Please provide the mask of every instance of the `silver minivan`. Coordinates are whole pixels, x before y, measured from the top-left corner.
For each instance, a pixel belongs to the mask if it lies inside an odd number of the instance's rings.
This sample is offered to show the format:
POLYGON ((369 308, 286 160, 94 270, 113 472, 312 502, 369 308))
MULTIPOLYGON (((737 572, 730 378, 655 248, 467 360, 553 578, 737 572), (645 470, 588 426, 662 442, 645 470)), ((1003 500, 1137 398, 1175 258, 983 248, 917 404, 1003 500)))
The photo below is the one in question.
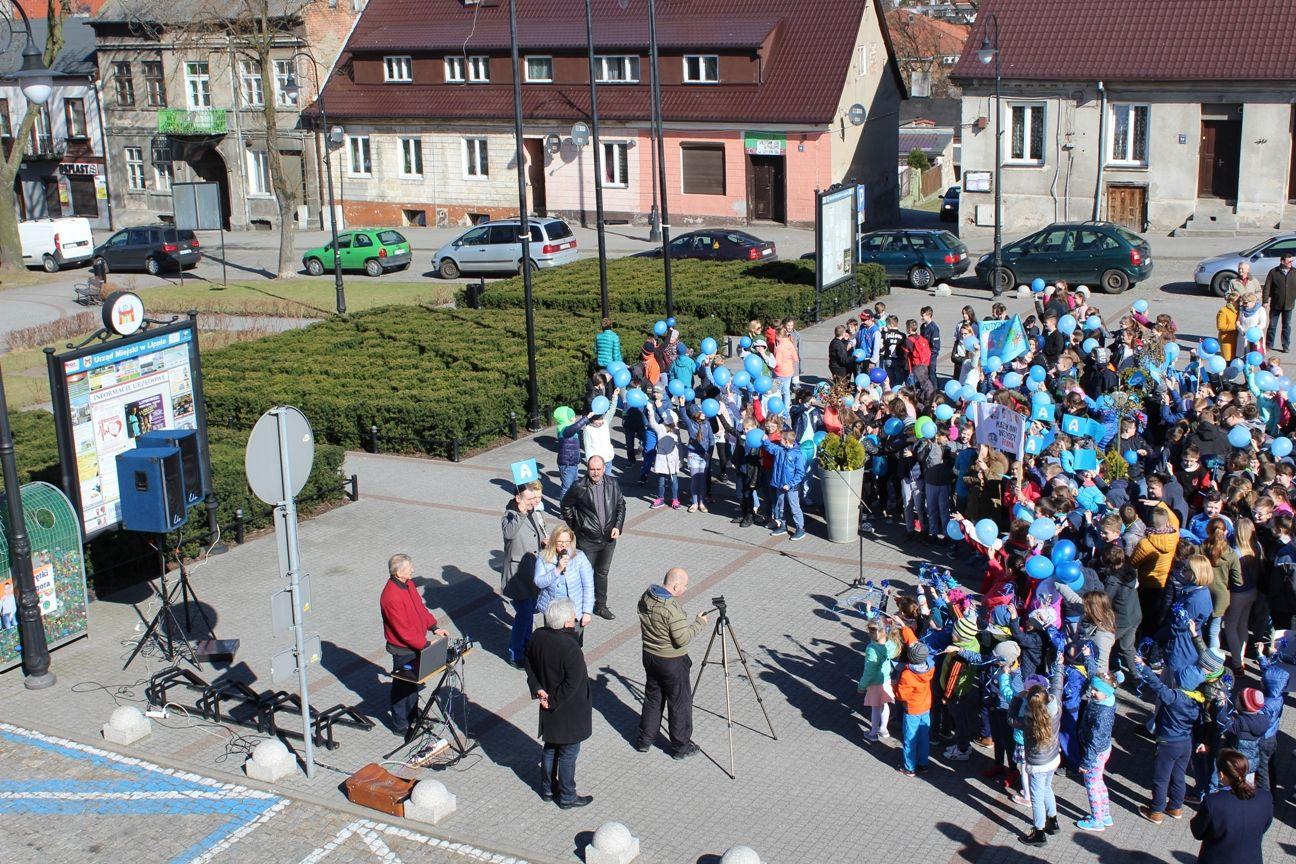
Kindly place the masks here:
POLYGON ((1221 254, 1204 260, 1197 265, 1194 272, 1194 281, 1198 287, 1220 297, 1224 296, 1231 281, 1237 277, 1237 264, 1242 261, 1250 261, 1252 276, 1263 284, 1270 270, 1277 267, 1283 254, 1296 254, 1296 234, 1283 234, 1271 238, 1246 250, 1221 254))
MULTIPOLYGON (((431 264, 441 278, 456 279, 463 272, 522 272, 522 245, 519 239, 520 223, 516 220, 500 220, 482 223, 470 229, 435 252, 431 264)), ((558 218, 536 218, 530 221, 530 255, 533 268, 549 268, 572 262, 578 258, 577 240, 567 223, 558 218)))

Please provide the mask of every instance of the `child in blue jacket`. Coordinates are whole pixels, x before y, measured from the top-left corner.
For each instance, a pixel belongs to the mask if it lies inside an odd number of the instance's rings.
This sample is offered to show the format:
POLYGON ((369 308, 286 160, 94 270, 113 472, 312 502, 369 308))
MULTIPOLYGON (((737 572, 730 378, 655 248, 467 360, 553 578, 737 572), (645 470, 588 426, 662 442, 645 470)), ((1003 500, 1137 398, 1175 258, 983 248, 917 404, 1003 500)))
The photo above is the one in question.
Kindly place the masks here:
POLYGON ((1077 734, 1080 754, 1079 767, 1086 791, 1090 808, 1090 815, 1077 821, 1077 827, 1087 831, 1100 832, 1113 825, 1108 794, 1103 775, 1112 747, 1112 731, 1116 704, 1114 679, 1106 672, 1098 672, 1088 679, 1088 703, 1081 714, 1077 734))
POLYGON ((792 524, 794 531, 790 540, 802 540, 805 536, 804 521, 800 500, 800 488, 806 472, 806 461, 804 453, 797 444, 794 431, 784 428, 779 441, 767 437, 763 448, 773 456, 774 462, 770 477, 771 493, 775 496, 770 532, 773 536, 784 533, 786 529, 782 521, 785 505, 790 506, 792 524))
POLYGON ((1200 715, 1201 695, 1197 690, 1204 677, 1195 665, 1180 670, 1175 677, 1175 687, 1166 686, 1136 653, 1136 671, 1143 684, 1151 689, 1157 698, 1155 714, 1156 742, 1151 805, 1139 805, 1138 812, 1141 817, 1155 824, 1161 824, 1165 816, 1180 818, 1186 793, 1186 774, 1192 753, 1192 730, 1200 715))

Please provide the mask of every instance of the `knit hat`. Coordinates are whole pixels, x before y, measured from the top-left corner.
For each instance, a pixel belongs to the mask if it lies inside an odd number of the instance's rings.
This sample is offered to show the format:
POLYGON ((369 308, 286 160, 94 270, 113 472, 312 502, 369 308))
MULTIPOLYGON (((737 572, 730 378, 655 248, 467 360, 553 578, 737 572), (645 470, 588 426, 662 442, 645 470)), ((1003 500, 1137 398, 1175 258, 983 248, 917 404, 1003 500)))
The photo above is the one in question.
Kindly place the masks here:
POLYGON ((762 338, 758 338, 752 341, 751 346, 753 349, 759 347, 768 348, 768 344, 766 339, 762 338))
POLYGON ((1089 686, 1093 689, 1108 697, 1114 697, 1116 692, 1114 686, 1102 678, 1094 677, 1089 680, 1089 686))
POLYGON ((1020 646, 1014 641, 1008 640, 997 644, 993 650, 993 655, 1001 660, 1006 664, 1011 664, 1019 659, 1020 655, 1020 646))
POLYGON ((1057 616, 1055 611, 1052 607, 1047 606, 1037 608, 1030 613, 1029 617, 1037 624, 1041 627, 1054 627, 1057 623, 1057 616))
POLYGON ((1241 710, 1245 713, 1255 713, 1263 709, 1264 705, 1264 696, 1262 692, 1255 688, 1244 688, 1240 694, 1239 703, 1241 710))
POLYGON ((656 346, 652 339, 644 343, 641 350, 642 356, 646 357, 654 353, 656 346))
POLYGON ((1198 662, 1198 666, 1205 675, 1206 679, 1209 680, 1222 674, 1224 670, 1223 662, 1225 657, 1213 649, 1208 648, 1206 651, 1199 655, 1198 662))
POLYGON ((924 643, 920 641, 915 641, 909 645, 907 653, 908 659, 911 664, 918 665, 924 664, 928 661, 930 652, 928 646, 924 643))
POLYGON ((961 617, 956 620, 954 628, 953 642, 958 643, 974 640, 977 636, 978 628, 974 619, 966 617, 961 617))
POLYGON ((565 406, 558 406, 554 411, 552 417, 556 424, 559 433, 574 422, 575 418, 575 413, 572 408, 565 406))

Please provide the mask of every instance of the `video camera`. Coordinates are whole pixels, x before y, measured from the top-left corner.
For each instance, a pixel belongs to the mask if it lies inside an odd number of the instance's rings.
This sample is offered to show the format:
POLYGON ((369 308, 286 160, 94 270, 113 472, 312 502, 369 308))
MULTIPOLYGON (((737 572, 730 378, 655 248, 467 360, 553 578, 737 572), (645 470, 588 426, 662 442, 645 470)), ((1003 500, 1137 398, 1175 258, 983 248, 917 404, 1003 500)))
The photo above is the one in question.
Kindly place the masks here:
POLYGON ((469 652, 477 644, 468 637, 464 636, 449 644, 447 648, 447 664, 452 664, 456 662, 469 652))

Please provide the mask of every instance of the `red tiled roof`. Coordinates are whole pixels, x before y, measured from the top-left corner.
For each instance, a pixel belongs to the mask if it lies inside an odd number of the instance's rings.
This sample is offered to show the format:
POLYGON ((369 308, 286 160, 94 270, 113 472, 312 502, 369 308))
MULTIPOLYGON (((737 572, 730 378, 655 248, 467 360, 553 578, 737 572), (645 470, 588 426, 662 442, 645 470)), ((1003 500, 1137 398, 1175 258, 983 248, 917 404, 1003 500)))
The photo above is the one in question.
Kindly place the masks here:
POLYGON ((927 59, 957 55, 961 53, 970 29, 969 25, 957 24, 941 20, 928 15, 902 8, 887 11, 887 18, 897 55, 902 59, 927 59))
MULTIPOLYGON (((868 0, 817 0, 813 14, 806 14, 804 0, 657 0, 659 44, 673 48, 754 48, 777 26, 762 85, 663 86, 663 117, 668 121, 765 122, 824 124, 832 122, 853 60, 856 35, 868 0)), ((352 54, 394 50, 395 32, 406 49, 506 51, 508 44, 508 5, 475 9, 462 7, 460 0, 370 0, 344 50, 352 54)), ((512 116, 512 85, 360 85, 341 75, 331 77, 324 94, 330 119, 497 119, 512 116)), ((518 38, 524 50, 584 48, 584 4, 570 0, 530 0, 518 4, 518 38)), ((594 0, 596 49, 642 46, 647 61, 646 3, 633 0, 624 11, 616 0, 594 0)), ((589 116, 587 86, 529 85, 523 89, 523 116, 551 120, 574 120, 589 116)), ((647 68, 639 85, 602 86, 598 93, 601 120, 646 120, 650 112, 647 68)))
POLYGON ((1001 74, 1004 79, 1080 81, 1296 81, 1296 4, 1291 0, 1070 0, 1044 3, 1040 0, 985 0, 952 77, 964 80, 993 78, 993 64, 980 64, 976 53, 987 30, 993 35, 990 12, 998 19, 1001 47, 1001 74))

